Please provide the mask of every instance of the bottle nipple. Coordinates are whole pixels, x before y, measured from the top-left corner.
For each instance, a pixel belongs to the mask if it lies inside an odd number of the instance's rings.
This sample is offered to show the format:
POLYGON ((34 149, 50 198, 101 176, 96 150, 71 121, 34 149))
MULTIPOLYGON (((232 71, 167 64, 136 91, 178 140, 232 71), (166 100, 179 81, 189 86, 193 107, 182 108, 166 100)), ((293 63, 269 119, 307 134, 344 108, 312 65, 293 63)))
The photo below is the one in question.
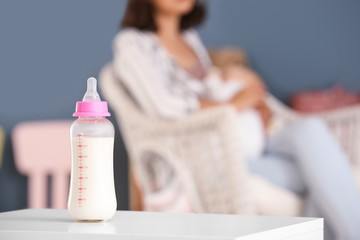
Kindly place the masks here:
POLYGON ((84 96, 82 101, 101 101, 100 98, 100 97, 97 91, 97 82, 96 78, 90 77, 87 81, 87 90, 84 96))

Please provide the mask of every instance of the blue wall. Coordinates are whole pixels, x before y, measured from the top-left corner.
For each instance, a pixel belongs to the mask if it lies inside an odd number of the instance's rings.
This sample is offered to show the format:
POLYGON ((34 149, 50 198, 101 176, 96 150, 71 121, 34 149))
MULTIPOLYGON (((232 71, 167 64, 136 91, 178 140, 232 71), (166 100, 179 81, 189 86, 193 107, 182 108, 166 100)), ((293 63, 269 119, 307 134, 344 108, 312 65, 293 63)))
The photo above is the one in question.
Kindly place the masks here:
MULTIPOLYGON (((126 1, 120 0, 76 0, 49 1, 45 0, 0 0, 0 125, 4 126, 7 133, 7 139, 3 165, 0 171, 0 211, 26 207, 26 178, 17 173, 14 166, 10 138, 11 130, 16 123, 24 120, 70 118, 73 112, 75 102, 82 97, 88 76, 96 76, 103 65, 111 59, 111 41, 117 31, 119 21, 123 13, 126 1)), ((327 87, 339 82, 350 89, 360 89, 360 2, 352 0, 250 0, 209 0, 209 20, 200 32, 206 44, 213 47, 232 45, 243 47, 248 51, 254 68, 261 74, 273 93, 285 101, 293 91, 312 88, 327 87)), ((126 157, 119 137, 116 158, 118 200, 120 209, 127 208, 126 157)))

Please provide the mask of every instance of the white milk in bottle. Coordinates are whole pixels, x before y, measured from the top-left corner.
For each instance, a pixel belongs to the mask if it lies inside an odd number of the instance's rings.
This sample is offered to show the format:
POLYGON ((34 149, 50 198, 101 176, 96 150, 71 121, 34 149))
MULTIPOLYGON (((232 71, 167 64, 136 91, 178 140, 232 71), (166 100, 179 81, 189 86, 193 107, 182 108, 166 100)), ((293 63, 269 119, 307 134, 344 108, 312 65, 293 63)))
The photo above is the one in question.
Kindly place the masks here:
POLYGON ((75 115, 79 118, 73 122, 70 130, 72 159, 71 180, 68 203, 68 209, 70 214, 75 220, 84 221, 99 221, 111 219, 115 213, 117 204, 115 192, 113 172, 113 157, 114 135, 114 128, 111 122, 104 117, 110 116, 108 111, 107 102, 101 101, 96 89, 96 78, 89 78, 87 82, 87 91, 84 96, 83 101, 77 102, 75 115))

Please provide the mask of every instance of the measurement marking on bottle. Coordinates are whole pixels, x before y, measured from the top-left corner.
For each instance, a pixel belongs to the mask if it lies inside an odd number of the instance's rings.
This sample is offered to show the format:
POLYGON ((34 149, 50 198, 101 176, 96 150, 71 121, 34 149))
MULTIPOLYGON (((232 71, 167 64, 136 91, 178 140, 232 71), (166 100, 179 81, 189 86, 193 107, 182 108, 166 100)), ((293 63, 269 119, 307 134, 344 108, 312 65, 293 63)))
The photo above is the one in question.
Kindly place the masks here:
POLYGON ((87 157, 84 153, 86 151, 84 151, 87 146, 83 144, 82 139, 83 135, 84 137, 86 135, 78 134, 77 137, 78 157, 77 155, 78 163, 78 199, 77 197, 78 203, 78 207, 82 207, 82 203, 86 200, 84 196, 84 193, 86 189, 84 186, 84 183, 87 178, 84 171, 88 167, 84 164, 87 157))

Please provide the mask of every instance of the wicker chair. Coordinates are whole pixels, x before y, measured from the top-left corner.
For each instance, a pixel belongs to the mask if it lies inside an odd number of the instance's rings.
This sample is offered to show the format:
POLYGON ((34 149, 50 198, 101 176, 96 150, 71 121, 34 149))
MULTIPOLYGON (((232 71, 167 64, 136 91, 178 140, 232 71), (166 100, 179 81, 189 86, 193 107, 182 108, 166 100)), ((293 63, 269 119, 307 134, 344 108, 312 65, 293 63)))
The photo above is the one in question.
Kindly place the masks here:
MULTIPOLYGON (((258 176, 249 175, 242 159, 241 148, 236 134, 233 130, 236 119, 236 110, 230 106, 215 107, 198 112, 177 120, 167 120, 146 116, 135 103, 120 82, 114 75, 111 64, 107 64, 100 74, 100 82, 102 91, 114 112, 126 144, 135 180, 139 185, 141 194, 146 196, 150 191, 148 175, 149 168, 146 163, 148 156, 156 155, 171 165, 183 184, 186 192, 196 212, 249 214, 256 213, 270 215, 300 215, 302 211, 303 201, 299 196, 277 187, 258 176)), ((275 123, 273 127, 274 131, 281 126, 303 116, 290 110, 273 97, 269 97, 268 102, 274 112, 275 123)), ((337 122, 337 117, 325 114, 324 118, 332 125, 336 125, 335 129, 342 137, 343 127, 342 122, 337 122)), ((352 118, 352 125, 359 131, 359 125, 354 114, 341 113, 344 119, 352 118)), ((352 135, 346 141, 353 141, 356 136, 352 135)), ((354 163, 359 160, 352 154, 354 163)), ((356 152, 352 147, 351 152, 356 152)))

